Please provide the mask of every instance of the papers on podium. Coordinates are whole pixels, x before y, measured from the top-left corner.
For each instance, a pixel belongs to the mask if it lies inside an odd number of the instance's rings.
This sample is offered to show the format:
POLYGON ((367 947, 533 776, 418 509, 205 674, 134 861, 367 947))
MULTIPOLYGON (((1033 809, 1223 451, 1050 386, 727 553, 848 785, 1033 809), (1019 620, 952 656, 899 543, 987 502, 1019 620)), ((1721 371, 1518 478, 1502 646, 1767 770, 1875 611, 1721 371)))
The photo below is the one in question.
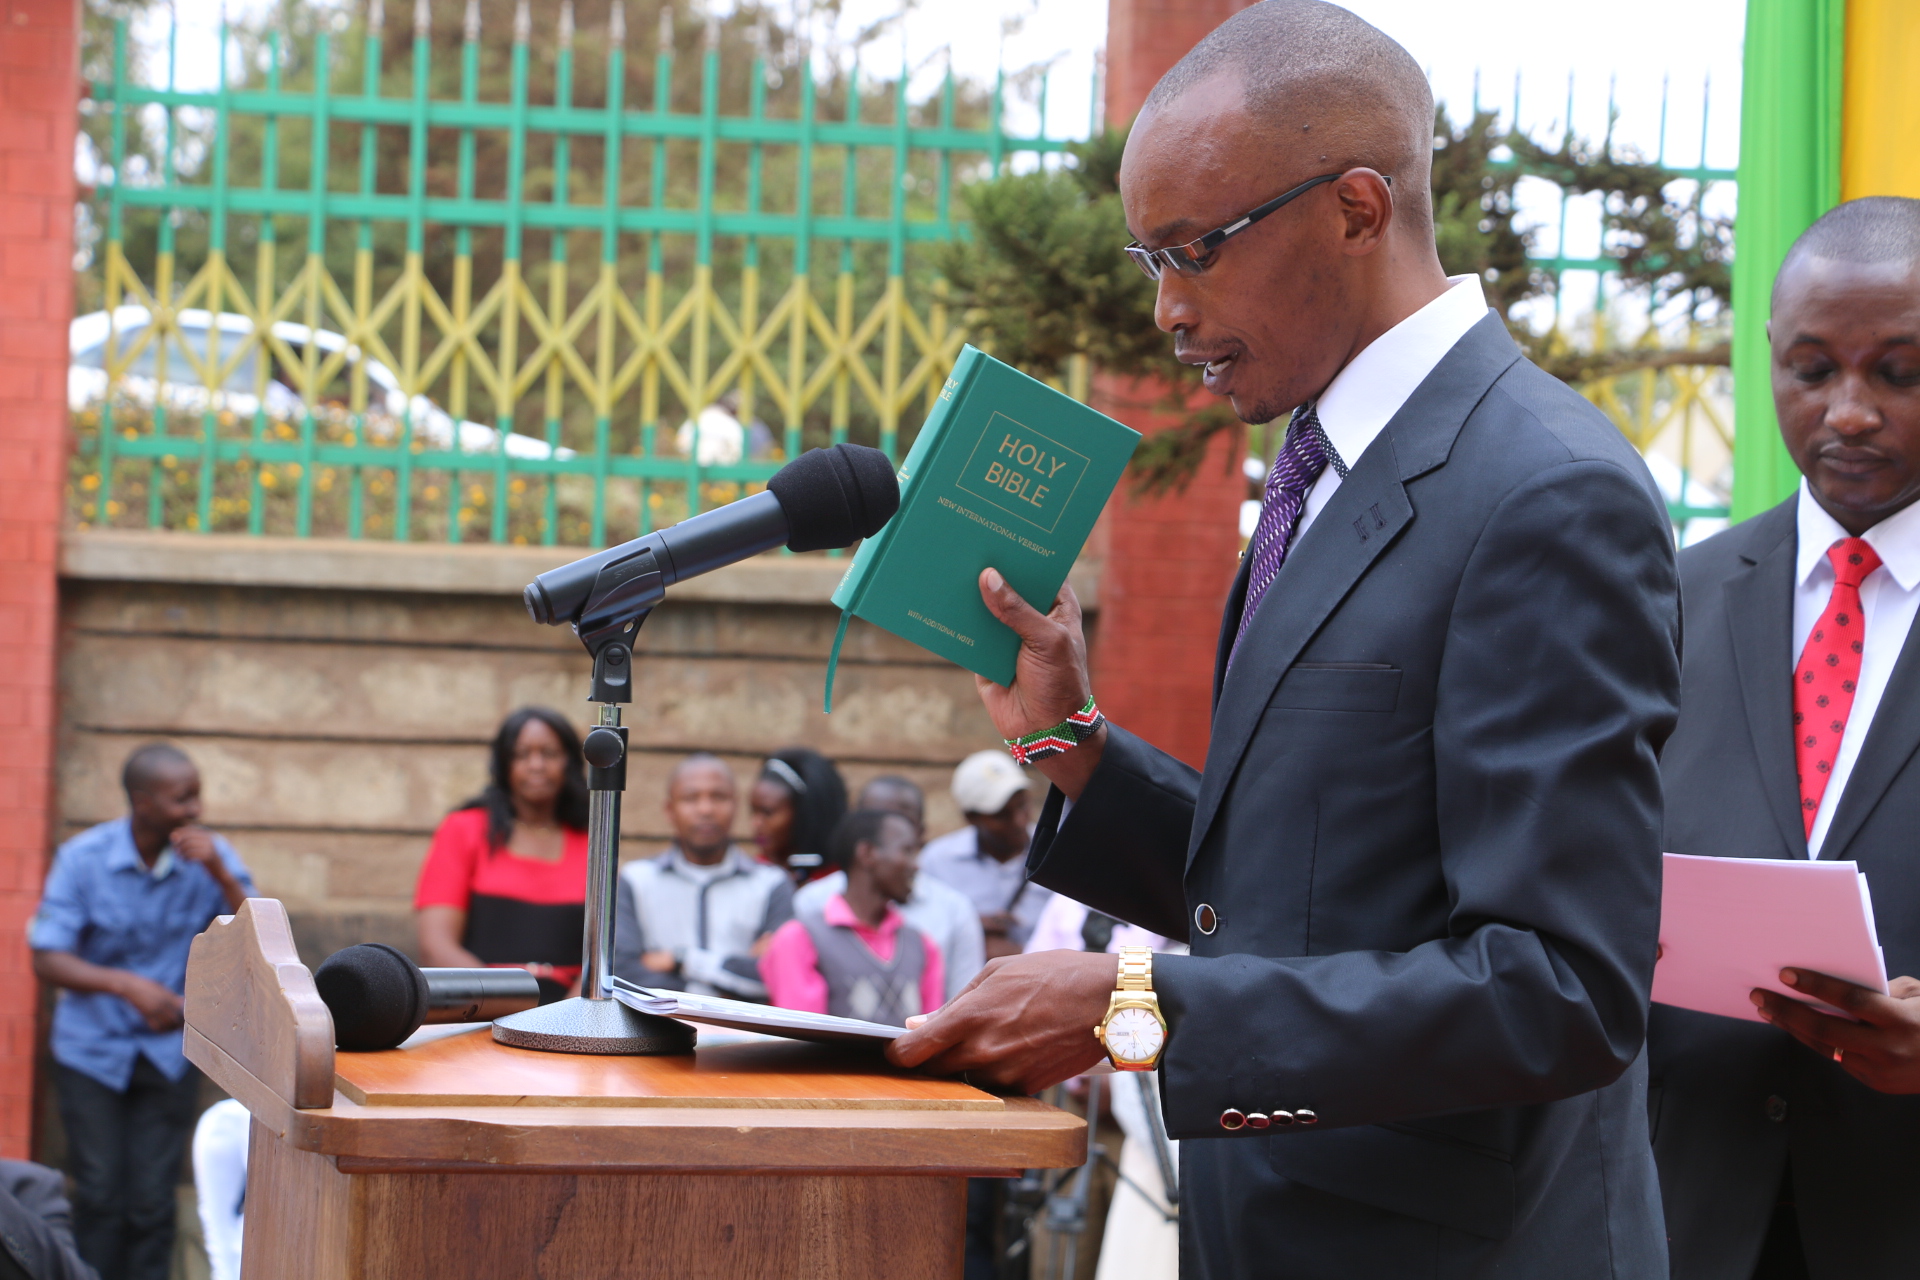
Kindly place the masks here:
POLYGON ((793 1039, 830 1043, 855 1043, 881 1047, 905 1033, 906 1028, 671 990, 646 988, 614 978, 612 992, 615 998, 638 1012, 793 1039))
POLYGON ((1759 987, 1839 1014, 1821 1002, 1810 1001, 1778 981, 1781 968, 1814 970, 1885 994, 1888 985, 1865 876, 1853 862, 1718 858, 1665 853, 1660 940, 1663 953, 1655 968, 1652 1001, 1725 1016, 1762 1021, 1749 993, 1759 987))

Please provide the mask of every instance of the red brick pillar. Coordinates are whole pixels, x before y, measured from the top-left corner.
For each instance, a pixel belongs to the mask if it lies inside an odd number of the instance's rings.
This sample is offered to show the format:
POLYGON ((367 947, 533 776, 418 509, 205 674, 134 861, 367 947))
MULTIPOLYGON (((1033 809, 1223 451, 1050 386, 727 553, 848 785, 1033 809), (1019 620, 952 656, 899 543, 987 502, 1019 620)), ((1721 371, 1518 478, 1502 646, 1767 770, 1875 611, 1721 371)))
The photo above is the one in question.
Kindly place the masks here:
POLYGON ((54 743, 56 564, 67 440, 66 377, 72 285, 75 135, 78 99, 78 6, 75 0, 4 0, 0 18, 0 1157, 25 1158, 29 1148, 37 988, 30 974, 23 929, 38 900, 49 848, 54 743))
MULTIPOLYGON (((1197 767, 1203 762, 1209 735, 1211 680, 1218 626, 1239 553, 1238 509, 1248 490, 1239 465, 1245 433, 1237 429, 1219 432, 1186 490, 1156 499, 1133 498, 1123 486, 1103 518, 1104 559, 1098 632, 1090 662, 1101 708, 1116 722, 1197 767)), ((1206 34, 1249 0, 1109 0, 1106 119, 1118 126, 1130 121, 1157 80, 1206 34)), ((1094 405, 1147 434, 1176 425, 1182 416, 1163 407, 1167 387, 1155 381, 1132 383, 1101 377, 1094 381, 1094 405)), ((1194 405, 1213 399, 1201 392, 1194 405)))

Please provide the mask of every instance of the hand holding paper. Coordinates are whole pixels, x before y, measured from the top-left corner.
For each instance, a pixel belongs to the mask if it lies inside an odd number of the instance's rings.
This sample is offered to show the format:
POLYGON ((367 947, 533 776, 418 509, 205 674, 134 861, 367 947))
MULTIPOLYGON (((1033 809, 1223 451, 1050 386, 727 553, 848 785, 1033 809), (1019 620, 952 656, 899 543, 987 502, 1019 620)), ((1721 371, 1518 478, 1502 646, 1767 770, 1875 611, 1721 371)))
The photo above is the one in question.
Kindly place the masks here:
POLYGON ((1779 976, 1783 969, 1812 970, 1883 994, 1887 988, 1865 879, 1853 863, 1703 857, 1665 854, 1660 939, 1662 954, 1655 971, 1652 998, 1655 1002, 1747 1020, 1763 1020, 1750 995, 1758 987, 1786 998, 1811 994, 1783 985, 1779 976))
POLYGON ((1902 976, 1887 984, 1865 876, 1850 862, 1711 858, 1666 854, 1660 948, 1651 997, 1658 1003, 1775 1024, 1824 1056, 1833 1057, 1863 1084, 1888 1094, 1920 1093, 1920 980, 1902 976))
POLYGON ((1800 993, 1846 1012, 1846 1019, 1826 1014, 1797 1000, 1758 990, 1751 993, 1762 1018, 1785 1030, 1824 1056, 1834 1056, 1849 1073, 1877 1091, 1892 1094, 1920 1093, 1920 980, 1905 976, 1894 979, 1886 995, 1815 972, 1790 969, 1781 971, 1780 980, 1800 993))

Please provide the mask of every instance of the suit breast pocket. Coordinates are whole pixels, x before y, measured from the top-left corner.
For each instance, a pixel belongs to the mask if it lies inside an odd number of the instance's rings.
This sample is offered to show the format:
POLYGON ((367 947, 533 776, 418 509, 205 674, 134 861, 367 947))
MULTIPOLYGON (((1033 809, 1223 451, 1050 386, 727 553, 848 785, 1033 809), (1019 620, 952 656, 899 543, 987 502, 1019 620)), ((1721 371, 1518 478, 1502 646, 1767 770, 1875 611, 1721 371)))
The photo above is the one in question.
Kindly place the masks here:
POLYGON ((1282 678, 1269 705, 1274 708, 1354 712, 1392 712, 1396 707, 1403 671, 1388 664, 1320 662, 1301 662, 1293 665, 1282 678))

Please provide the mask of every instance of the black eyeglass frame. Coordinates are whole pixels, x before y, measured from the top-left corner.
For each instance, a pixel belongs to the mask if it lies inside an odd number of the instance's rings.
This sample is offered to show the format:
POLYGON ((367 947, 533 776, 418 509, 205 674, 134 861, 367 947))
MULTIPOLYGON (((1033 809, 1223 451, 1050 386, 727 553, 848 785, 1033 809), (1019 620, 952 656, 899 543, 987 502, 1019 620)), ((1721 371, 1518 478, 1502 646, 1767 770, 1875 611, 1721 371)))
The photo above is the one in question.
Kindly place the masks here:
MULTIPOLYGON (((1314 177, 1259 206, 1232 222, 1187 243, 1150 250, 1136 241, 1126 246, 1125 251, 1148 278, 1158 282, 1167 268, 1182 276, 1198 276, 1212 265, 1204 260, 1225 241, 1241 233, 1311 189, 1343 177, 1349 170, 1314 177)), ((1392 176, 1381 174, 1382 180, 1391 188, 1392 176)))

